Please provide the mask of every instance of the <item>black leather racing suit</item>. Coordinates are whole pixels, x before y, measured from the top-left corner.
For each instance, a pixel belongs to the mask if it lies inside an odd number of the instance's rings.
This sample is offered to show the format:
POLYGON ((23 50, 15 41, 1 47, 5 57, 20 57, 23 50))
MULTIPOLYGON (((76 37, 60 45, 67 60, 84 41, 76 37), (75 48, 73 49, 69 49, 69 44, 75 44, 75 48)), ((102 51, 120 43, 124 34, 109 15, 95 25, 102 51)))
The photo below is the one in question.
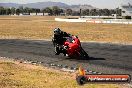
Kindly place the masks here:
POLYGON ((53 43, 60 44, 58 45, 63 45, 63 44, 66 39, 63 37, 68 37, 72 36, 68 33, 62 31, 59 35, 55 35, 54 33, 53 40, 52 38, 53 43))
MULTIPOLYGON (((59 48, 57 48, 56 53, 56 55, 59 55, 60 51, 59 53, 60 49, 63 49, 62 48, 62 46, 64 42, 65 41, 67 40, 63 37, 68 37, 72 36, 68 33, 62 31, 59 35, 56 35, 54 34, 52 41, 54 45, 55 49, 56 48, 58 44, 59 46, 59 48), (60 48, 60 47, 61 47, 61 48, 60 48)), ((65 52, 64 50, 63 52, 65 52)))

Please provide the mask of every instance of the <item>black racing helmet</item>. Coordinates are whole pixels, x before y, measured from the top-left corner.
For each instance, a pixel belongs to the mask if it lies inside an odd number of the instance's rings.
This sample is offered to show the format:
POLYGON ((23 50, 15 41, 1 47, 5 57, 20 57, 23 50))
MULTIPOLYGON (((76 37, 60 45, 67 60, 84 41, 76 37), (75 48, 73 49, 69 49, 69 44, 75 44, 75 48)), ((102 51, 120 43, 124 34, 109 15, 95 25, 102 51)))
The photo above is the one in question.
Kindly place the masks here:
POLYGON ((55 28, 54 31, 55 36, 56 35, 60 35, 62 31, 61 32, 60 28, 55 28))

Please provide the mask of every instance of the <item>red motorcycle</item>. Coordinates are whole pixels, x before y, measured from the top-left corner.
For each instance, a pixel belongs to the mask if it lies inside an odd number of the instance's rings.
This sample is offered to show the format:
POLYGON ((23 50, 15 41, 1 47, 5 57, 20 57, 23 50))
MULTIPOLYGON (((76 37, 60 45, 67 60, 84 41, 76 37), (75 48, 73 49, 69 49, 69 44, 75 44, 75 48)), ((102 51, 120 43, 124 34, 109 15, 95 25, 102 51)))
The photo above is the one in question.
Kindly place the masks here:
MULTIPOLYGON (((87 58, 89 57, 88 54, 84 51, 84 49, 81 47, 81 44, 80 41, 77 36, 65 37, 66 41, 63 43, 63 46, 59 49, 61 53, 63 53, 65 55, 69 57, 81 57, 81 58, 87 58)), ((56 51, 57 47, 55 47, 55 51, 56 51)), ((59 46, 58 46, 59 47, 59 46)))

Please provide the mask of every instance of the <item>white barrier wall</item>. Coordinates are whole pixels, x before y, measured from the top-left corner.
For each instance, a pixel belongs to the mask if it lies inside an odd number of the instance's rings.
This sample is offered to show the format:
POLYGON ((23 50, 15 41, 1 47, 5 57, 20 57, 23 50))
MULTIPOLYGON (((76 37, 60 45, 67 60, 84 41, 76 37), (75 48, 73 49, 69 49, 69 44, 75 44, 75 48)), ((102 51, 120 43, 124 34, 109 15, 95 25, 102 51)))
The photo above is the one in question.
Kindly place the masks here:
POLYGON ((55 21, 68 22, 86 22, 86 20, 74 19, 67 19, 55 18, 55 21))
POLYGON ((43 13, 36 13, 38 14, 34 13, 30 13, 31 16, 37 16, 35 15, 39 16, 43 16, 43 13))
POLYGON ((30 13, 31 16, 35 16, 37 14, 35 13, 30 13))
POLYGON ((38 16, 43 16, 43 13, 37 13, 38 16))
POLYGON ((82 18, 76 19, 65 19, 59 18, 55 18, 55 21, 68 22, 81 22, 94 23, 106 23, 111 24, 109 23, 118 24, 132 24, 132 20, 128 20, 118 19, 106 19, 108 20, 102 19, 80 19, 82 18))

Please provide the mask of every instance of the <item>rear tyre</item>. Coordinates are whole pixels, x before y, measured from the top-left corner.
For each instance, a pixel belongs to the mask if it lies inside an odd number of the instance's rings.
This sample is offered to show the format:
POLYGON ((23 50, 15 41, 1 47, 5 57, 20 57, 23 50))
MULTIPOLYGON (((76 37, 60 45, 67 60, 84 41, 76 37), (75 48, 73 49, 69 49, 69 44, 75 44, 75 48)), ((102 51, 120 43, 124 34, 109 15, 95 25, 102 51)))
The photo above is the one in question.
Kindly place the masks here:
POLYGON ((81 57, 87 59, 85 58, 89 58, 88 54, 85 52, 83 48, 81 48, 80 53, 80 55, 81 57))

